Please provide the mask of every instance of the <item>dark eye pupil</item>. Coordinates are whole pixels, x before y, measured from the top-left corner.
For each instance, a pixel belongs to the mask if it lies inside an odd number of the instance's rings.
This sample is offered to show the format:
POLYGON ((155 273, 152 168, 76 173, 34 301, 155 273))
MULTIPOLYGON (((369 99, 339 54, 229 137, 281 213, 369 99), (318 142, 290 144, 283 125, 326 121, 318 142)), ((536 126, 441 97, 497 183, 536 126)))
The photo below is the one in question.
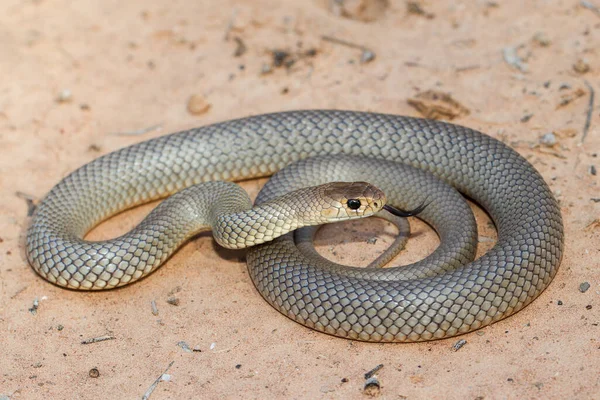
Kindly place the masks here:
POLYGON ((360 200, 356 199, 349 199, 347 202, 348 207, 353 210, 356 210, 360 208, 361 204, 360 200))

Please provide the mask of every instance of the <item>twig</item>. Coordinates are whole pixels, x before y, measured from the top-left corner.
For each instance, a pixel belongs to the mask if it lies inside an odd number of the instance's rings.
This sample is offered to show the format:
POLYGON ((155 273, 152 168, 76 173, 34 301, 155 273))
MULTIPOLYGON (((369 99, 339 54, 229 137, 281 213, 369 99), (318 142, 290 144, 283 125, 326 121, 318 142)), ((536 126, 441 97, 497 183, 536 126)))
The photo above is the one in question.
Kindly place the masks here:
POLYGON ((596 6, 590 2, 585 0, 582 0, 580 3, 582 7, 583 7, 592 11, 598 16, 600 17, 600 8, 596 6))
POLYGON ((121 136, 136 136, 145 134, 155 130, 158 130, 162 128, 162 124, 157 124, 155 125, 137 130, 126 132, 119 132, 113 133, 114 135, 121 136))
POLYGON ((103 336, 87 339, 82 341, 81 344, 89 344, 96 343, 109 340, 114 340, 115 338, 114 336, 106 335, 104 336, 103 336))
POLYGON ((364 374, 364 378, 367 380, 371 378, 376 373, 384 366, 383 364, 379 364, 371 370, 364 374))
POLYGON ((237 9, 234 9, 231 15, 225 30, 224 39, 226 41, 230 40, 229 39, 229 35, 233 27, 237 13, 237 9))
POLYGON ((163 377, 168 371, 174 363, 174 361, 171 361, 167 368, 165 370, 152 384, 144 394, 142 397, 142 400, 147 400, 160 382, 163 378, 163 377))
POLYGON ((14 299, 16 297, 28 288, 28 286, 25 286, 23 287, 13 294, 10 298, 10 299, 14 299))
POLYGON ((580 144, 583 144, 586 138, 590 128, 591 124, 591 120, 594 107, 595 92, 592 86, 586 80, 584 82, 588 89, 590 94, 589 98, 585 124, 583 130, 582 138, 581 139, 580 144))
POLYGON ((361 59, 361 63, 371 62, 375 58, 375 53, 370 49, 364 46, 360 45, 344 40, 330 36, 325 35, 321 36, 322 40, 348 47, 362 50, 361 59))

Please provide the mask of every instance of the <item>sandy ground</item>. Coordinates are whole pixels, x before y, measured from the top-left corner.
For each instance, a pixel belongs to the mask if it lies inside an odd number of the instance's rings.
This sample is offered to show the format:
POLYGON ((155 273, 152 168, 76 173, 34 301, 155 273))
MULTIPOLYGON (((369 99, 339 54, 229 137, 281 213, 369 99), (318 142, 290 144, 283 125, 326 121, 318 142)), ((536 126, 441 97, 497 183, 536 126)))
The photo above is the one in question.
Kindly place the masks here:
MULTIPOLYGON (((478 398, 598 398, 600 394, 600 268, 599 178, 590 167, 600 168, 600 108, 593 108, 587 137, 583 136, 592 87, 600 91, 600 13, 571 0, 502 1, 425 2, 411 5, 403 1, 351 1, 332 8, 326 0, 169 1, 3 0, 0 5, 0 304, 0 399, 51 399, 140 398, 169 365, 170 380, 159 382, 151 399, 234 398, 363 398, 364 373, 380 364, 381 398, 478 398), (540 170, 560 200, 566 227, 566 250, 560 271, 551 285, 532 305, 510 318, 463 337, 418 344, 369 344, 335 338, 306 329, 276 312, 261 298, 248 278, 242 252, 220 251, 208 234, 193 240, 156 273, 135 285, 104 293, 80 293, 57 288, 38 277, 24 259, 23 236, 28 223, 26 201, 17 192, 40 198, 71 170, 111 150, 169 132, 256 113, 305 108, 338 108, 420 115, 406 100, 428 89, 448 93, 471 112, 454 121, 489 133, 516 148, 540 170), (360 63, 362 50, 322 40, 324 34, 365 46, 377 56, 368 63, 360 63), (187 100, 194 95, 211 105, 190 113, 187 100), (556 145, 540 145, 540 137, 553 131, 556 145), (82 345, 83 340, 106 335, 114 340, 82 345), (290 53, 274 66, 273 50, 290 53), (159 126, 142 135, 116 135, 159 126), (457 352, 451 348, 461 338, 468 342, 457 352), (158 315, 152 314, 151 301, 157 303, 158 315), (40 302, 36 312, 30 311, 36 298, 40 302), (586 281, 590 286, 586 292, 579 289, 586 281)), ((350 264, 364 265, 393 239, 380 220, 349 224, 343 236, 339 227, 329 227, 318 239, 324 255, 350 264), (380 238, 374 246, 365 242, 372 236, 380 238)), ((89 234, 94 239, 111 237, 132 227, 152 206, 147 206, 115 217, 89 234)), ((416 223, 403 263, 423 257, 436 247, 436 237, 426 225, 416 223)), ((494 237, 484 214, 478 213, 482 237, 494 237)), ((255 195, 262 182, 248 182, 244 186, 255 195)), ((479 252, 493 245, 485 239, 479 252)), ((600 0, 583 4, 600 6, 600 0)))

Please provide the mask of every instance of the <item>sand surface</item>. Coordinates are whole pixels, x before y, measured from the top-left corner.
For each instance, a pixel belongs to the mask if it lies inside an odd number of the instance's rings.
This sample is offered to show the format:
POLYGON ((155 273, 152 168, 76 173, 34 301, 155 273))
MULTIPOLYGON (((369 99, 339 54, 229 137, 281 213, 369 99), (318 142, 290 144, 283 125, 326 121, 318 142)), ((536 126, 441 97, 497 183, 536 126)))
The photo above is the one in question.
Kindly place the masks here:
MULTIPOLYGON (((583 138, 592 87, 600 91, 600 12, 590 8, 599 1, 472 1, 408 3, 401 1, 347 1, 341 7, 324 0, 167 1, 2 0, 0 10, 0 399, 139 399, 172 362, 168 380, 159 382, 150 399, 235 398, 363 398, 364 373, 379 365, 380 399, 596 398, 600 397, 600 178, 590 168, 600 169, 600 113, 597 104, 591 111, 590 128, 583 138), (447 93, 464 107, 454 122, 480 130, 511 144, 542 173, 560 201, 566 228, 566 249, 561 267, 551 286, 530 306, 508 319, 462 337, 417 344, 370 344, 336 338, 307 329, 279 314, 262 299, 249 279, 242 253, 218 249, 208 234, 191 241, 151 277, 119 290, 102 293, 82 293, 60 289, 42 280, 27 264, 22 243, 28 222, 26 194, 37 200, 70 171, 106 152, 162 134, 250 114, 306 108, 352 109, 421 116, 406 100, 429 90, 447 93), (376 59, 360 63, 370 53, 322 39, 329 35, 367 48, 376 59), (115 339, 83 345, 83 340, 105 335, 115 339), (460 338, 467 342, 459 351, 451 349, 460 338), (155 301, 159 315, 152 314, 151 301, 155 301), (587 281, 590 287, 583 293, 579 286, 587 281)), ((364 265, 391 243, 394 231, 378 220, 328 227, 317 241, 324 255, 351 265, 364 265)), ((92 231, 90 239, 110 238, 130 228, 151 209, 150 205, 119 215, 92 231)), ((426 225, 417 222, 402 263, 422 258, 436 247, 436 236, 426 225)), ((483 253, 492 246, 494 234, 485 214, 478 212, 483 253)), ((254 196, 263 180, 243 184, 254 196)))

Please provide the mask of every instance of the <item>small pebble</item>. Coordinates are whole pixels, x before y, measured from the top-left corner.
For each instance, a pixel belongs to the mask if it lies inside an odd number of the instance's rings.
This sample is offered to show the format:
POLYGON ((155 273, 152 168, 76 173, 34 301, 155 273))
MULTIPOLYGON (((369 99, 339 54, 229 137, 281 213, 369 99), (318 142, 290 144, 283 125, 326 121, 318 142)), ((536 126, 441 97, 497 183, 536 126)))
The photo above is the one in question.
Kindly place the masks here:
POLYGON ((235 367, 237 369, 239 369, 243 366, 241 364, 237 364, 235 367))
POLYGON ((461 339, 454 344, 452 348, 455 351, 457 351, 463 347, 467 342, 466 340, 462 339, 461 339))
POLYGON ((581 293, 585 293, 590 287, 590 286, 589 282, 584 282, 579 285, 579 290, 581 293))
POLYGON ((185 352, 190 353, 192 352, 192 350, 189 346, 185 341, 181 341, 177 343, 177 346, 183 349, 185 352))
POLYGON ((589 168, 589 173, 594 176, 598 175, 597 174, 597 170, 595 166, 593 165, 592 164, 589 168))
POLYGON ((62 331, 64 328, 64 326, 60 324, 57 326, 57 330, 60 331, 62 331))
POLYGON ((550 39, 549 39, 545 33, 541 32, 537 32, 533 37, 534 42, 540 46, 543 47, 548 47, 551 43, 550 39))
POLYGON ((39 301, 37 297, 36 297, 33 302, 33 304, 31 308, 29 308, 29 312, 34 315, 36 315, 39 305, 39 301))
POLYGON ((377 240, 377 238, 376 237, 372 237, 372 238, 367 239, 367 244, 376 244, 377 240))
POLYGON ((580 74, 584 74, 590 71, 590 67, 588 63, 581 59, 579 59, 573 66, 573 70, 576 72, 580 74))
POLYGON ((533 114, 527 114, 525 115, 519 120, 523 123, 525 123, 529 121, 533 116, 533 114))
POLYGON ((556 135, 552 132, 543 135, 539 140, 541 144, 548 147, 552 147, 556 145, 557 144, 557 140, 556 135))
POLYGON ((261 71, 261 75, 265 75, 270 73, 272 72, 272 68, 271 65, 265 63, 265 64, 262 65, 261 71))
POLYGON ((181 303, 180 302, 179 298, 173 297, 171 297, 167 299, 167 303, 173 305, 173 306, 177 306, 181 303))
POLYGON ((342 383, 346 383, 350 380, 347 378, 342 378, 341 381, 342 383))
POLYGON ((200 115, 206 113, 210 109, 211 105, 203 96, 199 95, 192 95, 188 101, 187 108, 189 113, 193 115, 200 115))
POLYGON ((591 310, 592 309, 592 305, 587 305, 586 308, 587 310, 591 310))
POLYGON ((98 378, 100 375, 100 373, 98 369, 97 368, 93 368, 89 370, 89 373, 88 373, 91 378, 98 378))
POLYGON ((558 300, 557 303, 557 305, 562 306, 563 304, 564 303, 560 300, 558 300))
POLYGON ((72 99, 72 94, 70 90, 68 89, 62 89, 58 94, 56 98, 56 102, 61 103, 66 103, 71 101, 72 99))
POLYGON ((360 63, 363 64, 370 62, 374 60, 376 56, 374 52, 365 49, 362 53, 360 59, 360 63))

